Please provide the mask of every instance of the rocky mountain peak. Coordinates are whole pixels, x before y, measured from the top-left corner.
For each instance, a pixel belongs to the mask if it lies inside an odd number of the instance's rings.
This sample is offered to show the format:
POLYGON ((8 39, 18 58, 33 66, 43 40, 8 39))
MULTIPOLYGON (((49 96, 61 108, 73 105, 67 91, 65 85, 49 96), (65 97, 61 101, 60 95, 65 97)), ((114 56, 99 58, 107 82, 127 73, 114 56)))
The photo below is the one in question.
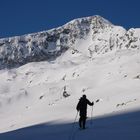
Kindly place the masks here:
POLYGON ((85 44, 84 52, 86 49, 88 54, 89 53, 92 57, 94 54, 105 53, 114 49, 112 48, 128 48, 133 45, 133 48, 139 48, 139 42, 140 38, 138 34, 139 34, 139 30, 138 32, 134 29, 127 32, 123 27, 115 26, 107 20, 100 16, 96 15, 96 16, 85 17, 76 19, 71 21, 60 27, 46 31, 30 34, 19 36, 1 39, 0 40, 0 69, 7 67, 19 66, 27 63, 30 62, 40 61, 45 60, 49 61, 53 59, 54 60, 55 59, 70 48, 78 48, 78 51, 82 49, 81 45, 77 45, 80 44, 85 44))

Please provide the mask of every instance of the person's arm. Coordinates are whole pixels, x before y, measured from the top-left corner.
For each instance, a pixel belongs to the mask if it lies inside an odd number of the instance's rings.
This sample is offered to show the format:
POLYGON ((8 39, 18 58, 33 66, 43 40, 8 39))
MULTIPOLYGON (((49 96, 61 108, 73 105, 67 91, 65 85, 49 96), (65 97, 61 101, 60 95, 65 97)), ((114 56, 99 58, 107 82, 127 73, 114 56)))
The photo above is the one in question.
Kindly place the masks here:
POLYGON ((90 102, 87 98, 87 104, 91 106, 95 105, 94 104, 94 102, 90 102))

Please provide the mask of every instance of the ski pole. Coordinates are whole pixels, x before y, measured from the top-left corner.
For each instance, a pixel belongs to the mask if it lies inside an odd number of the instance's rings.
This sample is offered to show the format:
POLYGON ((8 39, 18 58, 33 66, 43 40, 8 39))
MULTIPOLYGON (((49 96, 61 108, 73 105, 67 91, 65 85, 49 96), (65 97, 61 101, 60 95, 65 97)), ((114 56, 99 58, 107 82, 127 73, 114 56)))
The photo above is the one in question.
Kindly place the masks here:
POLYGON ((78 115, 78 111, 77 110, 76 116, 74 120, 72 128, 73 128, 76 121, 78 115))
POLYGON ((91 124, 92 126, 92 122, 93 112, 93 107, 92 105, 91 114, 91 124))
POLYGON ((73 135, 74 132, 74 128, 73 130, 74 126, 74 125, 76 121, 78 114, 78 110, 75 117, 75 118, 72 125, 72 129, 70 135, 69 140, 72 140, 74 136, 74 133, 73 135))
MULTIPOLYGON (((91 116, 91 126, 92 124, 93 112, 93 107, 92 105, 91 116)), ((99 99, 98 99, 94 102, 97 103, 101 100, 99 99)))

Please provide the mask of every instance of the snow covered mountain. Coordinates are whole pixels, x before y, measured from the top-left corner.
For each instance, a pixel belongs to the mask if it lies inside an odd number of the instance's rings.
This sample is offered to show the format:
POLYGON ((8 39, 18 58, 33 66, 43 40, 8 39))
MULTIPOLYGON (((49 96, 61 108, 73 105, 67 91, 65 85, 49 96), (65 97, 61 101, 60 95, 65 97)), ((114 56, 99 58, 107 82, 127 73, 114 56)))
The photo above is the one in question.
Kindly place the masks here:
POLYGON ((111 139, 118 140, 139 140, 140 138, 140 85, 140 29, 131 29, 127 31, 122 27, 113 25, 110 22, 99 16, 91 16, 93 17, 88 17, 76 19, 60 27, 47 31, 26 35, 2 39, 0 39, 0 113, 0 139, 5 140, 19 140, 31 139, 38 140, 42 139, 55 140, 71 140, 75 139, 86 140, 84 139, 93 140, 111 139), (88 117, 93 119, 93 125, 89 124, 92 120, 88 119, 87 124, 88 129, 83 132, 84 133, 77 132, 78 124, 77 125, 78 118, 75 118, 76 114, 76 105, 79 99, 84 94, 86 94, 90 101, 94 101, 94 111, 93 116, 91 116, 91 107, 88 108, 88 117), (75 119, 75 124, 72 123, 75 119), (98 103, 95 102, 99 99, 98 103))
POLYGON ((59 56, 64 52, 69 49, 73 49, 73 53, 77 53, 79 52, 83 53, 88 56, 93 56, 97 54, 102 54, 113 50, 122 49, 129 49, 127 48, 140 49, 140 34, 139 36, 140 29, 131 29, 127 32, 123 27, 115 26, 108 21, 103 18, 99 16, 91 16, 93 17, 88 17, 76 19, 60 27, 47 31, 20 36, 13 37, 9 38, 0 39, 0 68, 11 67, 25 64, 29 62, 33 62, 45 60, 49 61, 59 56), (85 40, 87 40, 89 44, 84 44, 85 40))

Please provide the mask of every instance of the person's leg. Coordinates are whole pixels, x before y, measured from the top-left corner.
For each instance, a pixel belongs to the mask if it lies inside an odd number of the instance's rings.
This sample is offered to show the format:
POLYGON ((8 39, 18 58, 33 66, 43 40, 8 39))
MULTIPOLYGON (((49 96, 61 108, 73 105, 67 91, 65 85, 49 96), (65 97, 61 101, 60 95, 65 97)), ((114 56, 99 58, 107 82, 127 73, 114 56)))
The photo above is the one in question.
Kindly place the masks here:
POLYGON ((79 127, 82 128, 82 117, 80 115, 79 122, 79 127))
POLYGON ((85 129, 86 121, 86 116, 84 116, 83 119, 82 123, 83 121, 83 129, 85 129))

